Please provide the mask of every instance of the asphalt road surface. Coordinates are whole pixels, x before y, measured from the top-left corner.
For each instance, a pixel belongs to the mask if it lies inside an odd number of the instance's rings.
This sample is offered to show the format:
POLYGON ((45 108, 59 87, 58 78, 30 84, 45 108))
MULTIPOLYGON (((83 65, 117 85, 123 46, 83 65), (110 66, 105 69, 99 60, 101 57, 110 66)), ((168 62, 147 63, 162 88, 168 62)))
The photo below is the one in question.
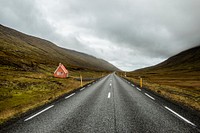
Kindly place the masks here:
POLYGON ((80 90, 68 95, 60 100, 42 108, 20 119, 14 123, 1 129, 0 132, 11 133, 81 133, 194 133, 199 132, 199 117, 183 110, 175 105, 166 101, 159 97, 147 91, 140 89, 129 82, 117 76, 113 73, 97 81, 90 85, 80 89, 80 90))

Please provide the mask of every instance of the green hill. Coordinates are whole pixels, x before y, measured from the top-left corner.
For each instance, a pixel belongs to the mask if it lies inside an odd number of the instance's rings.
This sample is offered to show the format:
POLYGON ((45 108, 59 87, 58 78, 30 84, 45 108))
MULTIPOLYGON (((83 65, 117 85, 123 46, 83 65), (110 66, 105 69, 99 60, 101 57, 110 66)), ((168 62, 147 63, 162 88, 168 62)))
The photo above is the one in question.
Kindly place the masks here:
POLYGON ((51 67, 55 68, 58 64, 60 62, 65 65, 69 69, 83 69, 87 70, 108 71, 115 71, 119 69, 117 68, 111 64, 103 60, 86 54, 71 50, 62 48, 57 46, 54 44, 46 40, 27 35, 17 31, 4 26, 0 25, 0 56, 1 60, 0 65, 6 65, 28 71, 34 71, 40 69, 45 69, 45 67, 51 67))
POLYGON ((200 46, 199 46, 192 48, 188 50, 182 52, 176 55, 169 58, 165 61, 157 65, 150 67, 142 69, 136 71, 134 72, 139 72, 146 71, 144 72, 159 71, 164 71, 168 73, 170 73, 174 71, 176 71, 176 73, 181 72, 179 71, 184 71, 189 73, 190 72, 195 72, 200 71, 200 46))

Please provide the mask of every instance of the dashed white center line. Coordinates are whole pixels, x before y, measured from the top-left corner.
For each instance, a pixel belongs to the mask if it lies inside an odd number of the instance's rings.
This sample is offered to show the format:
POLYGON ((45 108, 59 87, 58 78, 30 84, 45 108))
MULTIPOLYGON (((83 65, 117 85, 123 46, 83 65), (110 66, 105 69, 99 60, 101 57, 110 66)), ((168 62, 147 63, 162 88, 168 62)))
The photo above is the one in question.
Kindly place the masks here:
POLYGON ((84 87, 79 90, 81 91, 85 89, 86 88, 84 87))
POLYGON ((135 88, 140 91, 141 91, 141 89, 137 87, 135 88))
POLYGON ((134 85, 132 84, 130 85, 134 87, 134 85))
POLYGON ((111 82, 110 85, 111 86, 112 86, 111 82))
POLYGON ((25 121, 27 121, 31 119, 44 112, 53 107, 55 105, 52 105, 48 107, 41 111, 30 117, 24 120, 25 121))
POLYGON ((144 94, 153 100, 155 100, 155 98, 154 98, 148 94, 146 93, 144 94))
POLYGON ((74 93, 73 93, 68 96, 64 98, 67 99, 72 96, 76 94, 74 93))
POLYGON ((174 111, 166 106, 164 106, 165 108, 180 118, 186 122, 194 126, 196 126, 196 125, 185 118, 174 111))
POLYGON ((111 94, 109 91, 108 96, 109 99, 111 95, 111 94))

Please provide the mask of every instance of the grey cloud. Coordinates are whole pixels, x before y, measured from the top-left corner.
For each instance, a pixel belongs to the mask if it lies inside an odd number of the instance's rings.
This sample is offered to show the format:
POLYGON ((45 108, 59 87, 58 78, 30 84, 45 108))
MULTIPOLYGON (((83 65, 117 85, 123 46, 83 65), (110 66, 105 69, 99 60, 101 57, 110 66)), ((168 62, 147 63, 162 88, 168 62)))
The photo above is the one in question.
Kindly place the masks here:
POLYGON ((98 2, 90 0, 87 0, 87 4, 81 3, 72 4, 72 9, 76 10, 77 17, 82 16, 91 16, 95 19, 94 23, 85 23, 85 26, 89 27, 97 32, 97 35, 103 38, 112 39, 117 45, 121 45, 132 48, 138 48, 142 50, 146 50, 146 54, 151 56, 152 50, 157 57, 163 54, 163 57, 167 57, 176 53, 176 52, 187 48, 198 45, 199 41, 200 34, 200 29, 198 26, 200 19, 200 15, 197 14, 200 10, 197 5, 200 3, 196 1, 172 1, 160 1, 156 0, 144 1, 130 1, 122 3, 122 1, 111 1, 113 2, 104 1, 98 2), (169 48, 168 52, 164 52, 167 50, 163 50, 163 47, 169 48), (174 45, 179 45, 179 47, 174 47, 174 45))
POLYGON ((0 23, 10 26, 24 32, 50 40, 63 47, 73 49, 93 55, 107 60, 119 67, 126 70, 133 70, 142 67, 153 65, 160 62, 177 53, 200 44, 200 13, 200 2, 196 0, 169 0, 165 1, 155 0, 88 0, 47 0, 49 1, 42 0, 28 1, 24 0, 18 1, 12 1, 2 0, 0 7, 0 23), (86 38, 85 40, 80 38, 86 38))
POLYGON ((41 37, 47 39, 48 39, 55 35, 52 35, 55 27, 53 27, 45 20, 45 16, 39 11, 35 2, 36 1, 19 0, 21 1, 11 1, 3 0, 1 1, 0 10, 1 14, 0 15, 1 20, 0 21, 1 23, 14 28, 21 29, 19 30, 35 36, 41 37))

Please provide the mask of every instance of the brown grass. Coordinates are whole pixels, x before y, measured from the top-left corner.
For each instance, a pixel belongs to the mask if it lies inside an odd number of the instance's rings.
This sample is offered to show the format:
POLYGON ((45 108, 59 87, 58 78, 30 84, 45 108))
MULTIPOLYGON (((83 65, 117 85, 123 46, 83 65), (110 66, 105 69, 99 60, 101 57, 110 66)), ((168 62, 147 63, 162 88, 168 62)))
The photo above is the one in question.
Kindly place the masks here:
POLYGON ((81 84, 77 81, 71 79, 67 79, 66 82, 67 83, 66 87, 56 89, 48 90, 36 90, 36 88, 26 91, 21 92, 21 93, 19 92, 16 94, 11 97, 13 98, 8 98, 4 100, 1 100, 0 105, 1 106, 0 117, 1 122, 3 122, 11 118, 18 116, 23 113, 24 113, 29 110, 45 104, 48 103, 62 95, 67 93, 79 87, 80 85, 81 84))
MULTIPOLYGON (((51 73, 47 72, 31 72, 14 70, 10 68, 6 67, 0 67, 0 120, 0 124, 12 118, 13 118, 17 117, 26 112, 39 106, 41 106, 52 101, 60 96, 69 92, 79 87, 80 87, 80 81, 75 80, 72 78, 68 78, 64 79, 54 78, 51 73)), ((70 75, 73 76, 79 76, 80 74, 85 78, 89 78, 93 77, 97 78, 101 76, 107 74, 102 72, 86 71, 70 71, 70 75)), ((86 81, 88 82, 83 82, 83 86, 85 84, 92 81, 86 81)))
POLYGON ((168 99, 180 104, 188 107, 192 109, 200 111, 200 80, 199 76, 195 76, 195 74, 193 74, 193 76, 185 74, 186 75, 180 74, 174 74, 170 73, 166 74, 156 73, 152 74, 146 73, 138 73, 134 72, 136 73, 127 73, 127 77, 126 78, 139 85, 139 75, 142 75, 143 79, 143 87, 147 88, 156 93, 168 99))

